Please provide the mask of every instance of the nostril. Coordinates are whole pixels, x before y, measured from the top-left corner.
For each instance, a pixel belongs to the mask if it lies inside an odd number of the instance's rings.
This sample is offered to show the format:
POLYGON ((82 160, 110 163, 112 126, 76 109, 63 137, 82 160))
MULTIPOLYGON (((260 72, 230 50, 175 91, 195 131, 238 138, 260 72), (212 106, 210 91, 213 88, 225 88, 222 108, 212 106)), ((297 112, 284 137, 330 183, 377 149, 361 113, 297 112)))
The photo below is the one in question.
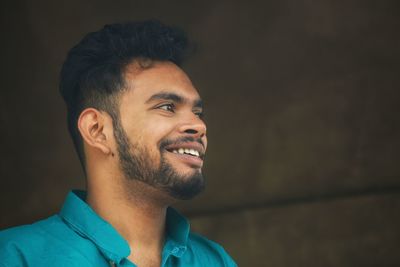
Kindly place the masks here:
POLYGON ((192 134, 196 134, 199 132, 193 129, 188 129, 184 131, 186 132, 185 133, 192 134))

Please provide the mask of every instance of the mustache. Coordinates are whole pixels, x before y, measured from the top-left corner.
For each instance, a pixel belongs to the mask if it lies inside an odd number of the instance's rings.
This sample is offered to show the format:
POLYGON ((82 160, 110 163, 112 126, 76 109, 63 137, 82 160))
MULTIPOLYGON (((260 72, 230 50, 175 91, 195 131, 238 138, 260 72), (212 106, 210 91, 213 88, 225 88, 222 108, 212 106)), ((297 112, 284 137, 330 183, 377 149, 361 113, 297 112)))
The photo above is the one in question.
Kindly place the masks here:
POLYGON ((187 137, 182 137, 174 139, 168 139, 161 141, 160 145, 160 149, 164 149, 168 146, 173 145, 178 145, 183 143, 192 142, 196 142, 202 145, 204 149, 204 143, 201 138, 196 138, 189 136, 185 136, 187 137))

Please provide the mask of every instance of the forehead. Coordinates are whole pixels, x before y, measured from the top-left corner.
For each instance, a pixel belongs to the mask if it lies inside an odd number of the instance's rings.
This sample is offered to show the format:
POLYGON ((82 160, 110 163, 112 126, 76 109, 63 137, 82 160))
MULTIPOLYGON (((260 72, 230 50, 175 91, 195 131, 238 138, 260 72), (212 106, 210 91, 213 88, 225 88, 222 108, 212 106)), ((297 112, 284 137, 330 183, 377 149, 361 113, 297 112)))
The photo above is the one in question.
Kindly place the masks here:
POLYGON ((125 79, 128 89, 127 95, 133 97, 136 101, 140 101, 142 102, 147 100, 153 95, 161 93, 170 93, 178 95, 186 99, 190 102, 193 102, 199 99, 200 97, 189 78, 183 70, 171 62, 162 62, 156 61, 148 68, 142 69, 137 62, 130 64, 125 71, 125 79))

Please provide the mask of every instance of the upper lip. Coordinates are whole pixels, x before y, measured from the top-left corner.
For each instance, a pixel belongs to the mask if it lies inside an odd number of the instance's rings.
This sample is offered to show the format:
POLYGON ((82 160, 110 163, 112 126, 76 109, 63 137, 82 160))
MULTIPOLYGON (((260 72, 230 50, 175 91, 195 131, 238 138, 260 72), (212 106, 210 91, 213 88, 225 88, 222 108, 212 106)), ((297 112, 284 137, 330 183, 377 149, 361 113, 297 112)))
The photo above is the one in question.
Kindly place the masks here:
POLYGON ((180 148, 187 149, 192 149, 198 151, 200 155, 199 154, 200 158, 203 158, 205 153, 205 149, 203 145, 197 142, 181 142, 183 143, 178 143, 172 144, 164 148, 167 150, 170 152, 171 152, 180 148))

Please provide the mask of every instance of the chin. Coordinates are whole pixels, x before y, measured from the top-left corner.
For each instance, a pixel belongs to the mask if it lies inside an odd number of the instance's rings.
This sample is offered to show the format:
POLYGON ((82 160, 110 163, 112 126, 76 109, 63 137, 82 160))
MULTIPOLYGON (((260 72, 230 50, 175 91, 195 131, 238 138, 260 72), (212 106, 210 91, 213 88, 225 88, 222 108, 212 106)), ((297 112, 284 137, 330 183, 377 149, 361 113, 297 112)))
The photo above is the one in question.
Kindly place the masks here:
POLYGON ((202 192, 205 188, 205 183, 204 178, 200 171, 192 171, 191 173, 183 176, 178 177, 168 185, 167 191, 170 196, 178 200, 187 200, 193 198, 202 192))
POLYGON ((176 173, 178 177, 180 177, 183 181, 187 181, 191 179, 198 179, 202 174, 201 169, 192 169, 192 168, 188 170, 186 167, 186 170, 175 170, 176 173))

